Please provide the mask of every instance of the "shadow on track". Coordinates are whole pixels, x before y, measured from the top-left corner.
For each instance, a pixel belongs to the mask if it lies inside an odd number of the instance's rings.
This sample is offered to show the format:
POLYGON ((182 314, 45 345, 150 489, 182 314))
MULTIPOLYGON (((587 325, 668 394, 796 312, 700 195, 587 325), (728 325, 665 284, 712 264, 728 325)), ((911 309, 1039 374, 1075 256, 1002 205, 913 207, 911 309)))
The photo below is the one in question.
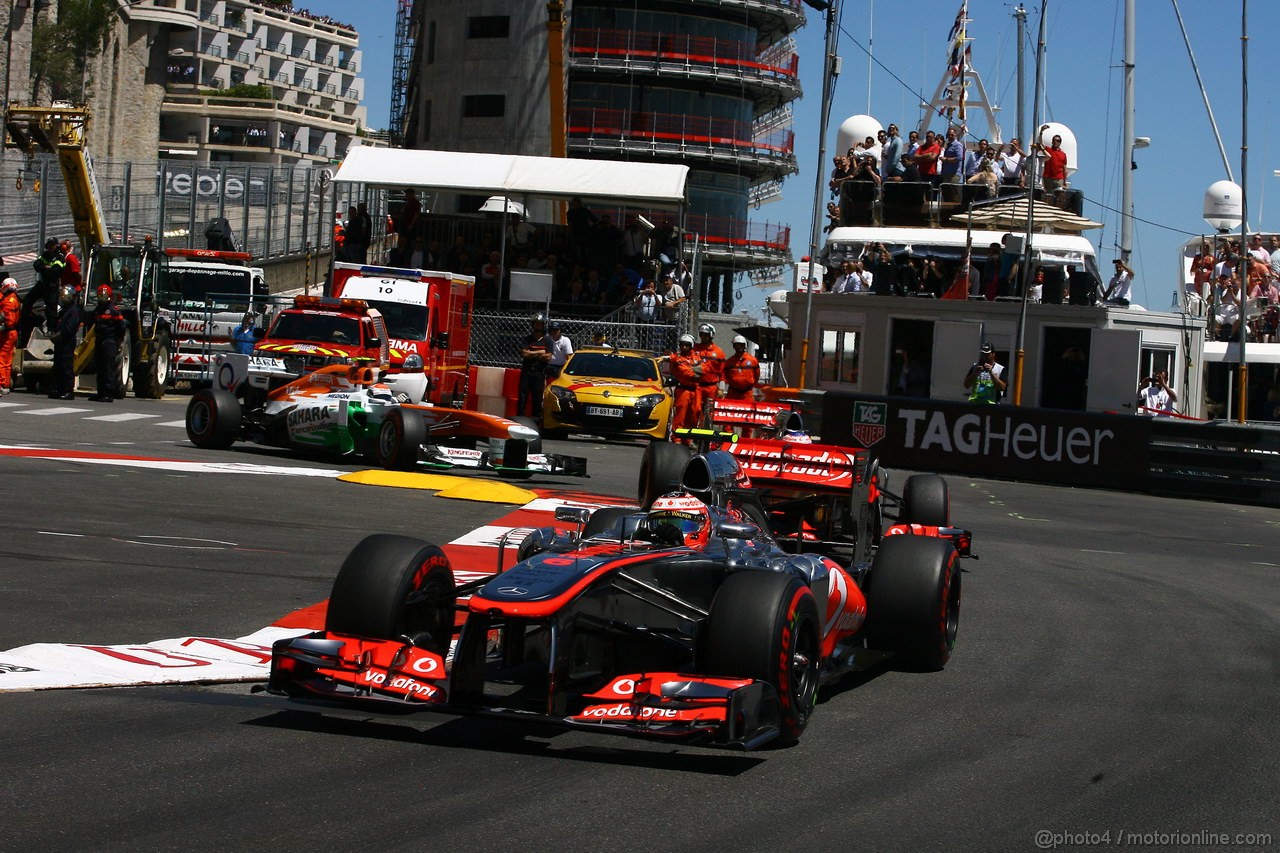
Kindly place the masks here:
POLYGON ((569 732, 533 726, 514 727, 510 724, 474 718, 456 718, 424 730, 412 726, 365 719, 350 719, 291 709, 246 721, 245 725, 312 733, 374 739, 426 746, 545 757, 563 760, 730 777, 736 777, 764 763, 765 758, 737 753, 712 754, 676 751, 657 752, 596 745, 558 748, 547 742, 529 739, 530 735, 553 737, 569 732))

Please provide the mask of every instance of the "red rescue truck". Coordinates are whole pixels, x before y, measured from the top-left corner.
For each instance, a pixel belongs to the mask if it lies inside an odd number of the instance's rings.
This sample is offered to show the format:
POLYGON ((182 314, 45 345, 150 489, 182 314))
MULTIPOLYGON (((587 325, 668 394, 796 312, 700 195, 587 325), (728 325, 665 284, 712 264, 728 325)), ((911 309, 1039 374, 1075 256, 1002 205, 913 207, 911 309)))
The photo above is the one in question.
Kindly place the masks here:
POLYGON ((335 263, 330 296, 362 301, 379 313, 386 322, 391 372, 405 369, 405 359, 417 355, 428 380, 428 401, 436 404, 461 405, 466 396, 469 343, 475 279, 449 272, 342 263, 335 263))

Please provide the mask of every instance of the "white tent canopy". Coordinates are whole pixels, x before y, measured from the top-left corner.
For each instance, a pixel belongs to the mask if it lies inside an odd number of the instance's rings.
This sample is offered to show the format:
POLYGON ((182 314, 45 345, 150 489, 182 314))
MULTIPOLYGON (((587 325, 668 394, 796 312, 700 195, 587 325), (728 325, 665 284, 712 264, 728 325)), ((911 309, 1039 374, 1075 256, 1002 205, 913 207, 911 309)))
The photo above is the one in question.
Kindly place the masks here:
POLYGON ((424 150, 378 148, 359 146, 349 151, 334 177, 334 181, 360 183, 373 186, 515 197, 580 198, 587 200, 604 200, 624 205, 640 205, 663 208, 679 208, 684 202, 689 167, 681 165, 424 150))

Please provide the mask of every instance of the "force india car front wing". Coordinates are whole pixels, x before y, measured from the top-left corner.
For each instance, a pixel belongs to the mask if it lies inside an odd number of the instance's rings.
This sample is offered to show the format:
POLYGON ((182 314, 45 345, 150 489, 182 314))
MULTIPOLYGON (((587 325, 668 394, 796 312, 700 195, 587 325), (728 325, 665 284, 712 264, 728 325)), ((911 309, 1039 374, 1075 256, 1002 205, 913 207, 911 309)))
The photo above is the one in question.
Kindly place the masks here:
POLYGON ((578 696, 570 709, 556 714, 551 706, 560 703, 555 695, 549 696, 547 709, 538 712, 479 701, 456 701, 451 698, 451 670, 446 657, 407 643, 320 632, 275 642, 267 692, 297 700, 326 700, 382 708, 387 711, 424 710, 451 714, 496 717, 620 735, 706 742, 714 746, 752 750, 778 737, 780 723, 778 698, 773 686, 760 681, 669 672, 647 672, 615 675, 602 689, 578 696))
POLYGON ((572 476, 587 477, 587 458, 558 454, 528 453, 525 467, 512 467, 504 466, 501 459, 495 458, 495 453, 440 445, 424 445, 422 464, 428 467, 451 468, 471 468, 497 471, 507 473, 534 472, 572 476))

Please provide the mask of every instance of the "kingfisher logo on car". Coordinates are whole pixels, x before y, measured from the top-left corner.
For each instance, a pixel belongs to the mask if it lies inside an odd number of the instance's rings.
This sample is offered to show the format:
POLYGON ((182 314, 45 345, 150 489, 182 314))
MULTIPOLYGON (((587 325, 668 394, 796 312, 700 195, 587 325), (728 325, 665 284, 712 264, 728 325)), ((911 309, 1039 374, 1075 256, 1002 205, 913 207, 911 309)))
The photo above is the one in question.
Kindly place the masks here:
POLYGON ((875 402, 857 401, 854 406, 854 411, 852 431, 855 438, 865 447, 870 447, 884 438, 886 434, 887 404, 875 402))

